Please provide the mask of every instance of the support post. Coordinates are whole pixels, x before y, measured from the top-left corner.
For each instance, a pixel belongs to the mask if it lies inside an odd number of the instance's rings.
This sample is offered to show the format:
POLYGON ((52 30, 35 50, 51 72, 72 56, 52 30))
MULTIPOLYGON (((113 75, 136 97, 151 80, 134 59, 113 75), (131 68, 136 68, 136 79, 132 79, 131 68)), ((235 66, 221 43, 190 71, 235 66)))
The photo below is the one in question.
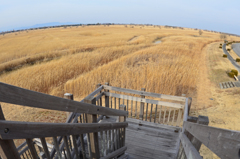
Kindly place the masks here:
MULTIPOLYGON (((141 102, 140 105, 140 110, 139 119, 142 120, 143 120, 144 112, 144 102, 141 102)), ((145 91, 147 89, 143 88, 142 87, 141 91, 145 91)), ((145 96, 143 95, 141 95, 141 98, 145 98, 145 96)))
MULTIPOLYGON (((100 106, 102 106, 102 97, 98 100, 101 102, 97 104, 100 106)), ((98 86, 95 88, 99 88, 101 85, 100 83, 96 85, 98 86)), ((102 91, 99 92, 99 93, 100 94, 102 91)))
MULTIPOLYGON (((65 93, 64 96, 65 99, 68 99, 73 100, 73 94, 69 93, 65 93)), ((70 112, 66 112, 66 113, 67 119, 70 114, 70 112)))
MULTIPOLYGON (((20 156, 13 141, 14 140, 4 140, 0 139, 0 158, 5 159, 12 159, 12 158, 16 159, 20 159, 20 156)), ((0 120, 5 120, 1 106, 0 104, 0 120)), ((7 128, 3 131, 6 133, 8 133, 9 130, 7 128)))
MULTIPOLYGON (((105 107, 108 107, 109 109, 109 96, 105 96, 105 107)), ((106 81, 105 85, 109 86, 109 83, 107 82, 106 81)), ((104 92, 109 92, 109 90, 104 90, 104 92)))
POLYGON ((189 116, 192 102, 192 98, 190 97, 188 97, 188 116, 189 116))
MULTIPOLYGON (((99 148, 98 137, 98 132, 94 132, 96 133, 91 133, 89 134, 90 138, 91 151, 92 157, 93 159, 97 159, 100 158, 99 148)), ((97 123, 97 115, 95 114, 88 114, 86 115, 87 119, 87 123, 97 123)), ((96 98, 92 96, 90 96, 84 99, 84 103, 87 103, 96 105, 96 98)))
MULTIPOLYGON (((120 148, 125 146, 125 141, 126 129, 124 128, 120 128, 119 130, 119 134, 120 148)), ((119 116, 119 122, 125 122, 126 120, 126 116, 119 116)), ((120 105, 120 110, 126 111, 126 105, 120 105)))

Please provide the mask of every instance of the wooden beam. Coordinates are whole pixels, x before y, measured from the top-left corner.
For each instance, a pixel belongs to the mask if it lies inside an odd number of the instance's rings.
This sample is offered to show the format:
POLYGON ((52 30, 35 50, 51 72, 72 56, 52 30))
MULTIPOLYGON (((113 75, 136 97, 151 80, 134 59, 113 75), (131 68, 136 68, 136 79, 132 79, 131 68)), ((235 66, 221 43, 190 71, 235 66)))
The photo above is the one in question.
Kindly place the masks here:
POLYGON ((217 128, 188 122, 184 121, 184 128, 200 141, 218 156, 221 158, 232 159, 239 159, 240 143, 240 131, 236 131, 224 129, 217 128))
MULTIPOLYGON (((144 114, 144 102, 141 101, 140 105, 140 109, 139 118, 141 120, 143 120, 144 114)), ((144 99, 146 97, 143 95, 141 95, 141 99, 144 99)), ((146 92, 144 91, 147 89, 143 88, 141 90, 142 92, 146 92)))
POLYGON ((20 105, 46 109, 64 111, 68 112, 83 113, 94 114, 109 115, 118 116, 122 115, 126 116, 127 112, 119 110, 112 109, 98 106, 91 104, 83 103, 66 99, 37 92, 21 88, 3 83, 0 82, 0 101, 3 102, 20 105))
MULTIPOLYGON (((100 157, 98 137, 98 132, 96 132, 88 134, 90 135, 90 140, 91 150, 92 158, 95 159, 99 159, 100 157)), ((87 122, 90 123, 97 123, 97 115, 95 114, 87 114, 87 122)), ((93 97, 89 96, 83 100, 85 101, 83 102, 96 105, 96 98, 92 96, 93 97)))
POLYGON ((184 133, 181 133, 180 136, 180 138, 184 151, 187 158, 188 159, 202 159, 202 158, 199 153, 192 144, 184 133))
POLYGON ((110 96, 123 99, 131 99, 132 101, 136 101, 141 102, 155 104, 165 106, 167 106, 175 108, 184 108, 184 105, 182 104, 177 103, 165 102, 156 100, 148 99, 141 98, 125 95, 112 93, 106 92, 103 93, 107 96, 110 96))
POLYGON ((38 156, 35 148, 33 143, 32 139, 26 139, 26 141, 28 145, 30 151, 33 158, 34 159, 38 159, 38 156))
MULTIPOLYGON (((108 107, 109 109, 109 96, 105 96, 105 107, 108 107)), ((109 83, 106 82, 105 85, 109 86, 109 83)), ((104 90, 104 92, 109 92, 109 90, 104 90)))
POLYGON ((117 151, 115 151, 111 153, 106 156, 99 158, 102 159, 111 159, 117 157, 122 154, 127 150, 127 147, 125 146, 121 148, 116 150, 117 151))
MULTIPOLYGON (((69 93, 65 93, 64 96, 65 99, 73 100, 73 94, 69 93)), ((70 114, 70 112, 66 112, 67 117, 67 119, 70 114)))
POLYGON ((82 123, 84 124, 76 123, 48 123, 30 122, 8 121, 4 121, 0 120, 0 138, 3 139, 16 139, 33 138, 50 137, 54 136, 75 135, 86 133, 96 132, 108 130, 119 128, 127 127, 127 122, 119 123, 82 123), (5 134, 5 130, 9 130, 6 132, 5 134))
MULTIPOLYGON (((3 159, 12 159, 12 158, 16 159, 20 159, 20 156, 13 141, 14 140, 4 140, 0 139, 0 155, 2 158, 3 159)), ((5 121, 5 119, 2 109, 0 104, 0 106, 0 121, 5 121)), ((9 129, 5 128, 1 131, 4 133, 9 133, 9 129)))
POLYGON ((142 95, 149 96, 157 98, 167 99, 171 100, 180 101, 185 101, 186 97, 175 96, 169 95, 160 94, 148 92, 134 90, 122 88, 109 86, 103 85, 104 89, 105 89, 121 92, 128 93, 138 95, 142 95))
MULTIPOLYGON (((126 129, 125 128, 121 128, 119 129, 120 131, 120 135, 121 133, 120 140, 123 142, 121 142, 123 147, 124 145, 125 147, 125 143, 126 129)), ((119 116, 119 122, 126 122, 126 116, 119 116)), ((120 105, 120 110, 122 110, 126 111, 126 105, 120 105)))

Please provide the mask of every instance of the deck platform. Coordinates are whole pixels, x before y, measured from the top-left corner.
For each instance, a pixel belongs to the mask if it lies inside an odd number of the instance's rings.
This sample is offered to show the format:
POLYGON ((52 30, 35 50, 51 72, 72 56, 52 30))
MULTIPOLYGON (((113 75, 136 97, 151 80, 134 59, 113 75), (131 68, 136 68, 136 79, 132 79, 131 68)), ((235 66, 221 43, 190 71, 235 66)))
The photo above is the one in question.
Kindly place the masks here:
MULTIPOLYGON (((158 124, 150 123, 152 122, 142 121, 137 119, 133 119, 127 118, 128 126, 126 130, 126 142, 128 158, 131 159, 169 159, 176 158, 178 149, 177 147, 179 143, 179 140, 180 128, 176 127, 158 124)), ((112 116, 103 120, 102 122, 111 122, 114 120, 112 116)))

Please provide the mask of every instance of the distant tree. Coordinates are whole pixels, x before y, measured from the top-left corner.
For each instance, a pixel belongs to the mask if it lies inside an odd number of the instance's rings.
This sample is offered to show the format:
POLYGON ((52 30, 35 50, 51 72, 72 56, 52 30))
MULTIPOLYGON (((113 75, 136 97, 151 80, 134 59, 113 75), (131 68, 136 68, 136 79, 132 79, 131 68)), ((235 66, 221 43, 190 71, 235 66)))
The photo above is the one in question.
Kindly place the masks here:
POLYGON ((199 35, 202 35, 203 31, 202 33, 202 30, 199 30, 199 35))

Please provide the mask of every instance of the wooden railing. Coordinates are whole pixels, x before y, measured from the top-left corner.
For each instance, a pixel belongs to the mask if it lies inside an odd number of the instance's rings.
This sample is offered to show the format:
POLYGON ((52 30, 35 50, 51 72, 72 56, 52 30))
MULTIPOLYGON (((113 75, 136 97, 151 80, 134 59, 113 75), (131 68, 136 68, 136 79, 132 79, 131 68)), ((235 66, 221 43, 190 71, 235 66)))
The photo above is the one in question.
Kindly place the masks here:
POLYGON ((208 117, 204 116, 194 117, 189 116, 188 112, 189 108, 190 107, 185 107, 184 117, 183 119, 184 121, 182 131, 180 134, 179 147, 178 152, 177 159, 202 159, 202 157, 199 152, 201 145, 203 144, 219 157, 225 159, 240 159, 240 131, 235 131, 208 126, 209 122, 208 117))
POLYGON ((125 140, 125 129, 127 125, 126 118, 127 114, 126 110, 126 106, 122 105, 119 108, 123 110, 117 110, 100 106, 96 106, 96 102, 101 94, 102 86, 97 89, 83 100, 84 101, 79 102, 32 91, 6 84, 0 82, 0 101, 2 102, 38 108, 70 112, 66 123, 42 123, 30 122, 8 121, 5 120, 2 111, 0 111, 0 145, 1 143, 0 153, 2 158, 31 158, 36 159, 40 157, 49 159, 52 158, 65 158, 69 159, 82 157, 83 158, 113 158, 122 155, 126 151, 125 140), (106 115, 119 116, 119 122, 107 123, 98 123, 98 121, 106 115), (13 141, 15 139, 24 139, 27 141, 20 145, 17 150, 13 141), (108 144, 100 145, 104 142, 108 144), (52 145, 47 143, 54 143, 52 145))
POLYGON ((101 90, 96 98, 98 105, 102 107, 108 107, 114 109, 119 109, 120 104, 126 105, 126 108, 129 113, 127 117, 161 124, 176 126, 181 126, 183 122, 183 114, 186 103, 189 108, 191 105, 191 98, 188 98, 188 103, 185 97, 179 96, 175 96, 160 94, 155 93, 145 92, 145 88, 141 91, 109 86, 107 82, 106 84, 102 86, 99 83, 98 87, 104 88, 101 90))

